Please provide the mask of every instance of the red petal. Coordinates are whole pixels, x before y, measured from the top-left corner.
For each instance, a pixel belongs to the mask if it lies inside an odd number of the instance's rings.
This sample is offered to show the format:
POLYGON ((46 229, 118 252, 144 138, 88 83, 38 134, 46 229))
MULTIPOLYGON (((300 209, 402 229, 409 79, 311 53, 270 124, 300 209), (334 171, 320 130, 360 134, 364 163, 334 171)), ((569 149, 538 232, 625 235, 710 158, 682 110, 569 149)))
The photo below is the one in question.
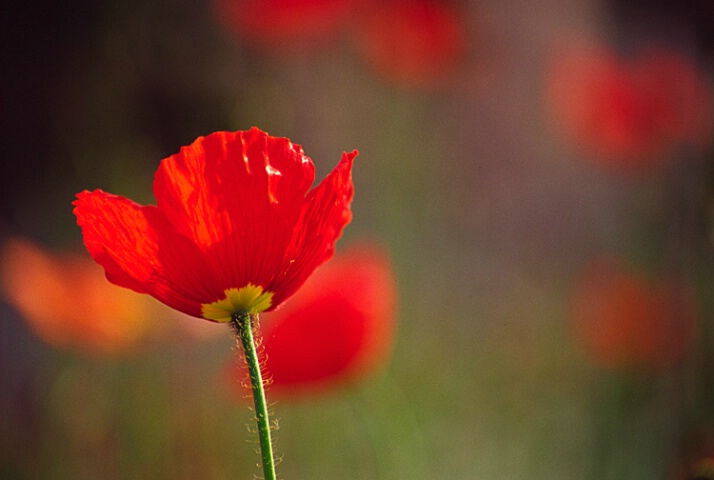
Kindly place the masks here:
POLYGON ((301 388, 338 380, 346 381, 370 372, 384 360, 391 347, 396 317, 396 285, 387 257, 371 247, 354 248, 327 264, 312 277, 284 309, 266 318, 264 341, 267 371, 276 389, 301 388))
POLYGON ((200 138, 177 154, 163 160, 156 174, 154 185, 157 207, 141 206, 127 199, 99 191, 79 193, 75 213, 83 229, 88 250, 105 269, 111 282, 149 294, 172 307, 195 316, 201 316, 201 305, 223 299, 226 289, 254 284, 274 293, 272 309, 296 291, 316 267, 332 255, 335 243, 351 218, 350 205, 353 194, 351 167, 357 152, 346 154, 332 173, 314 190, 307 192, 314 179, 314 166, 299 146, 284 138, 276 138, 254 128, 246 132, 219 132, 200 138))
POLYGON ((211 292, 211 282, 201 264, 200 252, 189 242, 174 231, 158 209, 152 206, 142 206, 122 197, 97 190, 93 192, 86 191, 78 193, 74 211, 84 236, 85 245, 95 261, 104 267, 108 280, 118 285, 130 288, 141 293, 147 293, 173 308, 194 316, 201 316, 201 299, 215 295, 215 287, 211 292))
MULTIPOLYGON (((283 399, 330 389, 363 378, 383 365, 392 348, 397 317, 397 289, 396 280, 387 255, 369 244, 357 248, 353 247, 338 256, 317 271, 282 309, 263 317, 264 374, 270 381, 270 395, 283 399)), ((247 389, 245 382, 236 381, 236 374, 242 379, 248 374, 242 357, 236 356, 226 366, 227 385, 233 391, 242 384, 247 389)), ((240 389, 237 394, 242 397, 247 391, 240 389)))
POLYGON ((268 285, 267 289, 275 292, 273 309, 296 292, 319 265, 333 256, 335 244, 342 234, 343 229, 352 219, 350 207, 354 192, 352 180, 352 170, 353 160, 359 154, 356 150, 348 154, 344 153, 340 162, 330 174, 315 188, 309 192, 299 221, 284 257, 283 275, 275 280, 274 285, 268 285))
POLYGON ((292 144, 288 139, 272 137, 254 127, 246 132, 218 132, 198 139, 190 146, 182 148, 179 153, 164 160, 156 173, 154 191, 159 208, 176 230, 193 241, 206 254, 207 267, 215 274, 223 289, 242 286, 251 283, 266 287, 280 271, 283 261, 283 254, 298 222, 305 195, 314 180, 314 167, 299 145, 292 144))

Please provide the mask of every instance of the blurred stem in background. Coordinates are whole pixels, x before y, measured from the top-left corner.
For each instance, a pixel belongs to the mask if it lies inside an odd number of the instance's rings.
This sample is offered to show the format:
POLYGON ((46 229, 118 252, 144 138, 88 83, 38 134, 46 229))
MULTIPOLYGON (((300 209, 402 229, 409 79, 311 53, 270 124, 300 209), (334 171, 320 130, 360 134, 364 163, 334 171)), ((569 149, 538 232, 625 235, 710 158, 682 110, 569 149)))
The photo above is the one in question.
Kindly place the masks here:
POLYGON ((258 329, 258 315, 245 312, 237 312, 232 315, 232 323, 241 342, 248 369, 255 409, 255 419, 257 423, 262 466, 265 480, 276 480, 275 465, 272 446, 270 421, 262 376, 260 368, 260 362, 253 329, 258 329))

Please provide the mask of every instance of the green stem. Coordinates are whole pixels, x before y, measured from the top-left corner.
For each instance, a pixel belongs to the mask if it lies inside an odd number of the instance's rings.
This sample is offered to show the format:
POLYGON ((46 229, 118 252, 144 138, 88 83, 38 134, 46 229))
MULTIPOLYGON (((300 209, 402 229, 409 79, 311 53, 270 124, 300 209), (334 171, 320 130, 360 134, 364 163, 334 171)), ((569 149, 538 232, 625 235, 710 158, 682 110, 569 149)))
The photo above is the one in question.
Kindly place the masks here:
POLYGON ((263 471, 265 480, 276 480, 275 465, 274 457, 272 448, 271 429, 265 392, 256 345, 252 329, 257 328, 258 316, 243 312, 239 312, 232 315, 232 323, 241 341, 249 373, 255 409, 255 418, 257 423, 263 471))

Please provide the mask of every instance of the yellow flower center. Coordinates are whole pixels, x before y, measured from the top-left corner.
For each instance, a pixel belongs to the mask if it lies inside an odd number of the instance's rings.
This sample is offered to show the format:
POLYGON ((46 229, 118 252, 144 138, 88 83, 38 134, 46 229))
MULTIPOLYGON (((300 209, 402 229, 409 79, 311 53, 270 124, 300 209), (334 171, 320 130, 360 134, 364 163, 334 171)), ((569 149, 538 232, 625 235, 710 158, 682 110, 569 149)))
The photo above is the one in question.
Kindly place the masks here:
POLYGON ((264 311, 272 305, 273 292, 264 291, 263 287, 254 285, 250 283, 242 288, 231 288, 225 290, 225 298, 209 304, 202 304, 202 314, 204 318, 220 322, 227 322, 231 321, 231 315, 238 312, 243 312, 254 314, 264 311))

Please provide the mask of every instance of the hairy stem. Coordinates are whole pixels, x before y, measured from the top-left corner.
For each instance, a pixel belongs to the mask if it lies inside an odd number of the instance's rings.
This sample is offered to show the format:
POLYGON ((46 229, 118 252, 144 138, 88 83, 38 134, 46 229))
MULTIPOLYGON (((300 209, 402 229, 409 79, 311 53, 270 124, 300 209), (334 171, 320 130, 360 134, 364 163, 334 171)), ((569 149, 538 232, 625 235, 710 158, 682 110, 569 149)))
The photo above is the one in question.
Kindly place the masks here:
POLYGON ((255 418, 257 423, 261 456, 263 470, 265 480, 276 480, 275 464, 272 446, 270 423, 263 379, 260 368, 260 363, 253 329, 257 327, 257 314, 253 315, 241 311, 232 315, 232 323, 240 340, 249 372, 251 386, 255 409, 255 418))

